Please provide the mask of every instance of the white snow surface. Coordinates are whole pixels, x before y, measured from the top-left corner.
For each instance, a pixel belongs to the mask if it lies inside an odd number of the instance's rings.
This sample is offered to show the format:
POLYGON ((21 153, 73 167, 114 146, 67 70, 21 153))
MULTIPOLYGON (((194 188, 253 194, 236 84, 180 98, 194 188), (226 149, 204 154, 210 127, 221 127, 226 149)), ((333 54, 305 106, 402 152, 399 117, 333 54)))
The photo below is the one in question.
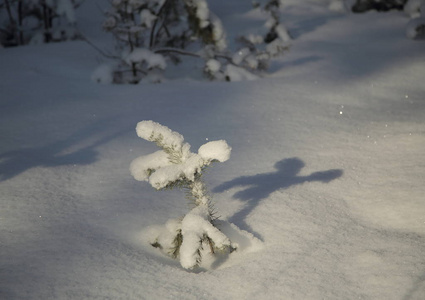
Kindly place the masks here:
POLYGON ((94 70, 91 76, 91 80, 98 83, 105 84, 111 84, 113 81, 113 67, 108 64, 101 64, 94 70))
MULTIPOLYGON (((83 41, 0 49, 0 299, 360 299, 425 300, 425 93, 424 42, 407 39, 404 32, 410 17, 403 12, 348 14, 329 11, 329 1, 298 0, 284 3, 282 19, 293 40, 290 51, 272 62, 269 75, 262 79, 232 83, 207 81, 180 65, 166 73, 170 81, 160 84, 124 85, 97 85, 89 78, 102 57, 83 41), (127 169, 132 159, 158 151, 156 146, 137 137, 133 126, 140 120, 153 120, 181 133, 197 149, 208 140, 226 140, 232 147, 232 157, 223 164, 217 164, 204 174, 222 223, 221 230, 232 241, 238 240, 238 250, 228 256, 194 272, 183 269, 180 264, 149 245, 146 233, 174 218, 178 219, 188 211, 184 193, 175 190, 158 192, 148 184, 136 181, 127 169)), ((250 1, 217 1, 209 2, 211 11, 221 18, 231 44, 231 38, 263 24, 264 20, 250 10, 250 1)), ((100 28, 104 17, 97 5, 107 7, 109 1, 85 1, 75 13, 79 29, 95 43, 105 48, 114 45, 100 28)))
POLYGON ((243 81, 248 81, 257 80, 258 78, 259 77, 251 73, 245 69, 241 67, 236 66, 232 64, 228 64, 226 67, 225 74, 229 79, 229 80, 234 82, 243 81))
POLYGON ((162 55, 155 53, 147 49, 143 48, 136 48, 124 57, 124 59, 127 63, 131 65, 133 63, 146 63, 148 68, 152 68, 156 67, 161 69, 165 69, 167 65, 165 59, 162 55))

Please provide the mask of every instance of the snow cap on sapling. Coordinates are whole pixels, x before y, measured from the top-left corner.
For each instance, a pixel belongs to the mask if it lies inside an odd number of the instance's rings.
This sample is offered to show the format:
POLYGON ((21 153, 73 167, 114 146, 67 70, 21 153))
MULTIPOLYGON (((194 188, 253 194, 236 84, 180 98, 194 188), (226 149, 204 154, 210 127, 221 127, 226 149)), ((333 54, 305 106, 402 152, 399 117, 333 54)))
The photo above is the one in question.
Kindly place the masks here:
POLYGON ((155 170, 159 168, 164 167, 171 164, 168 158, 168 154, 163 151, 162 149, 151 154, 139 157, 133 160, 130 165, 130 170, 131 174, 136 180, 141 181, 148 181, 150 174, 155 170))
POLYGON ((174 149, 179 150, 181 149, 184 141, 184 139, 182 135, 169 129, 169 128, 153 121, 142 121, 137 124, 136 129, 137 134, 139 137, 149 141, 155 141, 161 139, 162 143, 167 146, 174 149))
POLYGON ((216 141, 212 141, 207 143, 203 145, 199 148, 198 153, 203 159, 211 161, 218 160, 216 161, 224 162, 228 160, 230 158, 231 148, 227 143, 225 140, 220 140, 216 141))

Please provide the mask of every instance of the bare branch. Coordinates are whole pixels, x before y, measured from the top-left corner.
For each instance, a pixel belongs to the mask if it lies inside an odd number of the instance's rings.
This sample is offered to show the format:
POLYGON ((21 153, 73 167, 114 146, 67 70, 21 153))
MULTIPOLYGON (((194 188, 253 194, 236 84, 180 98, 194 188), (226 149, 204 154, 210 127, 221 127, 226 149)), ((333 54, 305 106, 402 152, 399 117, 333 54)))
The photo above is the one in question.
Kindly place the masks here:
POLYGON ((119 57, 117 56, 112 55, 108 54, 102 50, 92 42, 85 37, 85 36, 81 34, 81 39, 84 41, 97 51, 103 56, 110 59, 119 59, 119 57))
POLYGON ((196 57, 200 57, 202 56, 196 53, 192 52, 191 52, 176 48, 160 48, 158 49, 153 49, 152 51, 155 53, 176 53, 182 55, 196 57))

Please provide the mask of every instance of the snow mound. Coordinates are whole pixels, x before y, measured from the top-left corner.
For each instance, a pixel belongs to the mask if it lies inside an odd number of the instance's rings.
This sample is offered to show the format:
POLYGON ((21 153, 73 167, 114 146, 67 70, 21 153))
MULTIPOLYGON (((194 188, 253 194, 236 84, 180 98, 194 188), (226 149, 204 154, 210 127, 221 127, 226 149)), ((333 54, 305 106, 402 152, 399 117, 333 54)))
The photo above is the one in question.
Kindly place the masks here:
POLYGON ((143 48, 138 48, 136 49, 135 49, 127 55, 124 56, 124 60, 130 65, 133 63, 146 63, 148 68, 149 69, 154 68, 158 68, 163 70, 165 69, 167 65, 165 59, 162 55, 158 54, 143 48))
MULTIPOLYGON (((208 247, 205 247, 201 254, 203 258, 198 270, 204 271, 227 268, 244 262, 244 257, 249 254, 259 252, 264 249, 264 243, 252 234, 239 228, 234 224, 224 220, 216 220, 215 223, 217 228, 213 227, 216 240, 220 242, 224 245, 230 242, 236 250, 231 253, 222 252, 210 253, 208 247)), ((172 245, 175 233, 180 227, 181 220, 177 219, 170 219, 163 225, 153 225, 145 228, 141 231, 137 233, 134 239, 139 247, 152 254, 160 260, 167 262, 169 264, 177 267, 174 259, 163 260, 164 256, 158 255, 158 251, 149 245, 157 242, 163 245, 172 245)), ((187 255, 179 259, 183 267, 183 261, 188 267, 193 260, 194 253, 187 255)), ((190 226, 198 221, 191 217, 195 217, 187 215, 185 230, 190 232, 190 226)), ((187 247, 192 243, 198 243, 199 239, 195 237, 192 241, 187 241, 187 247)), ((170 253, 162 253, 168 256, 170 253)))
POLYGON ((411 39, 424 39, 425 37, 425 17, 419 17, 409 21, 406 27, 406 36, 411 39))
POLYGON ((98 83, 105 84, 111 84, 113 81, 113 69, 110 65, 106 64, 101 64, 103 65, 98 66, 93 72, 91 76, 91 80, 98 83))

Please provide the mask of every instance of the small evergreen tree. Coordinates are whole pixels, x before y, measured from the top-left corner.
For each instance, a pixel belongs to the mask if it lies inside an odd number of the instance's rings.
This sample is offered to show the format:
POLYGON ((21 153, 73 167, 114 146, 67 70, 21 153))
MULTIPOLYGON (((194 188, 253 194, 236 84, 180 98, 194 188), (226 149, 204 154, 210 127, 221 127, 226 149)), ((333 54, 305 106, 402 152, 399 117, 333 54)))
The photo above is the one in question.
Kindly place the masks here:
POLYGON ((136 180, 149 182, 156 190, 176 188, 181 188, 186 190, 188 198, 193 208, 181 219, 168 221, 165 230, 158 235, 152 243, 153 246, 174 258, 179 258, 182 266, 187 269, 193 269, 202 262, 202 254, 206 249, 212 253, 219 251, 233 252, 235 248, 230 239, 217 228, 215 216, 210 197, 202 178, 203 171, 213 162, 218 161, 223 162, 229 159, 231 149, 224 140, 208 142, 200 147, 197 153, 190 152, 190 144, 184 142, 183 136, 176 132, 172 131, 168 128, 152 121, 142 121, 137 124, 136 130, 139 137, 155 143, 162 149, 149 155, 139 157, 132 162, 130 166, 131 173, 136 180))

